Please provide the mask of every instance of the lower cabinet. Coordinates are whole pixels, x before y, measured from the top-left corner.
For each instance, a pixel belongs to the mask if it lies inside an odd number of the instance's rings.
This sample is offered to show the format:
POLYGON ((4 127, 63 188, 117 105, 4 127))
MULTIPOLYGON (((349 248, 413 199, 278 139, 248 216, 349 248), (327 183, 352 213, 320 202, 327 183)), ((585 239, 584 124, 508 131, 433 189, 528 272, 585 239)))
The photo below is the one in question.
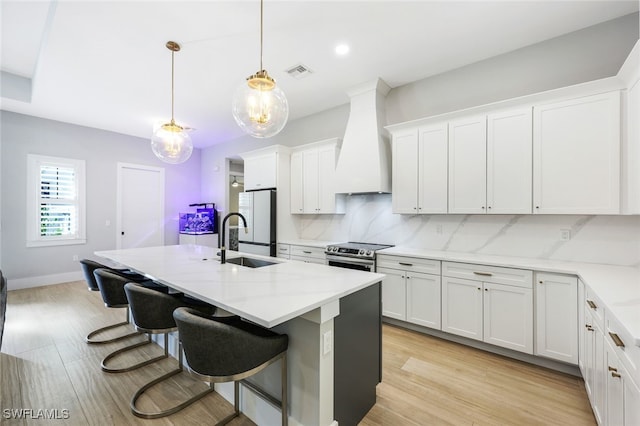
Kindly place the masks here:
POLYGON ((382 286, 382 312, 384 316, 436 329, 441 329, 441 292, 440 261, 399 256, 379 255, 377 259, 377 272, 386 274, 382 286))
POLYGON ((578 329, 577 325, 578 317, 578 284, 576 276, 544 273, 536 273, 534 279, 536 290, 536 322, 535 355, 543 356, 576 365, 578 361, 578 329))
POLYGON ((634 346, 625 347, 624 342, 617 333, 611 330, 614 320, 606 320, 608 314, 601 303, 589 288, 580 283, 581 288, 585 286, 580 302, 583 306, 580 315, 583 320, 580 333, 580 365, 590 403, 598 424, 608 426, 635 426, 640 425, 640 390, 634 376, 627 367, 637 364, 637 360, 632 353, 638 348, 634 346), (633 358, 635 362, 629 363, 629 357, 633 358))
POLYGON ((436 329, 441 329, 440 312, 440 276, 428 274, 396 270, 385 268, 378 268, 377 271, 387 275, 383 281, 382 292, 383 315, 389 317, 436 329))
POLYGON ((522 352, 533 354, 533 296, 532 289, 489 282, 478 281, 449 277, 442 277, 442 330, 454 334, 522 352))
POLYGON ((458 335, 529 354, 533 354, 533 294, 532 285, 533 271, 527 270, 452 262, 442 262, 442 330, 458 335))
POLYGON ((326 264, 326 256, 324 252, 324 248, 308 246, 290 245, 289 252, 289 256, 290 260, 295 260, 304 262, 309 263, 326 264))

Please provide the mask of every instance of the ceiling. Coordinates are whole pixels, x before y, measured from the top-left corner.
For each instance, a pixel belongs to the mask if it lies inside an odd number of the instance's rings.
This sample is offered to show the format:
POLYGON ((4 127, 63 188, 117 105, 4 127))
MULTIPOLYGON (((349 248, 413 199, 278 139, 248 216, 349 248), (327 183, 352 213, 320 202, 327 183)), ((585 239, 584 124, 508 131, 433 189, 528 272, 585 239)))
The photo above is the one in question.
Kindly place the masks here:
MULTIPOLYGON (((195 147, 204 147, 242 136, 231 114, 231 100, 235 89, 259 68, 260 4, 259 0, 207 1, 21 1, 1 0, 2 38, 1 70, 4 76, 22 77, 2 82, 16 87, 3 87, 2 109, 146 138, 151 138, 153 126, 171 119, 171 54, 164 44, 171 39, 183 46, 175 57, 175 120, 194 129, 191 134, 195 147)), ((294 1, 264 0, 264 66, 284 91, 290 104, 290 121, 349 102, 347 89, 380 76, 392 88, 637 11, 639 1, 443 1, 294 1), (301 63, 313 71, 299 80, 288 75, 286 70, 301 63), (338 56, 333 50, 339 42, 351 46, 348 55, 338 56)))

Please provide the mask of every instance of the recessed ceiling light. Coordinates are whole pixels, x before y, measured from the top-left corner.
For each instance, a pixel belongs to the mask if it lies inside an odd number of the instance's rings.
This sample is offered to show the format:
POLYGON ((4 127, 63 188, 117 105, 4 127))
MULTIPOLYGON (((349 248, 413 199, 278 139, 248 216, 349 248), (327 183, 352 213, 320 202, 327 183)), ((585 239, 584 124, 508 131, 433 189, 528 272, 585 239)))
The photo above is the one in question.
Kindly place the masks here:
POLYGON ((340 56, 346 55, 349 51, 350 49, 348 45, 346 44, 340 44, 335 47, 335 51, 337 55, 342 55, 340 56))

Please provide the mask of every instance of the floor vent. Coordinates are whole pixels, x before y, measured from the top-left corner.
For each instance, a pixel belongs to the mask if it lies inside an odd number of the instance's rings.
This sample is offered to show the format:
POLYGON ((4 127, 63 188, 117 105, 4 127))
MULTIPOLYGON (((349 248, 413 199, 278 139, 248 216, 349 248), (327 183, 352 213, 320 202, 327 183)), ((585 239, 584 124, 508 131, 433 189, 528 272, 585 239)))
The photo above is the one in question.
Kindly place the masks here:
POLYGON ((297 79, 304 78, 314 72, 311 70, 306 66, 302 64, 300 64, 287 69, 286 72, 292 77, 297 79))

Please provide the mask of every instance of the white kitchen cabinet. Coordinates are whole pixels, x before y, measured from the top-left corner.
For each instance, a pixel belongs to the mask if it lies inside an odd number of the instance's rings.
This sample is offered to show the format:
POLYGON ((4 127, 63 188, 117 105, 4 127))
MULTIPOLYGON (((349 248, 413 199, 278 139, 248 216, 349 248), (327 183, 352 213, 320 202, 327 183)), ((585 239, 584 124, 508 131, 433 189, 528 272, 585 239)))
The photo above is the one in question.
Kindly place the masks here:
POLYGON ((382 297, 382 315, 391 318, 406 321, 406 280, 404 272, 385 268, 377 268, 377 272, 382 273, 386 275, 382 282, 381 299, 382 297))
POLYGON ((486 115, 481 115, 449 122, 448 143, 448 173, 449 177, 448 188, 448 212, 453 214, 464 213, 486 213, 486 115))
POLYGON ((634 381, 628 371, 620 361, 616 353, 615 347, 609 339, 605 339, 605 366, 604 373, 606 376, 605 380, 606 394, 606 409, 603 411, 606 416, 606 425, 615 426, 635 426, 640 425, 640 389, 634 381))
POLYGON ((585 326, 584 330, 586 343, 586 352, 585 367, 586 365, 585 387, 595 416, 598 424, 602 425, 605 420, 606 389, 605 354, 605 342, 601 327, 598 322, 594 319, 591 309, 585 309, 585 326))
POLYGON ((530 214, 532 210, 531 206, 532 134, 532 111, 530 107, 511 109, 480 116, 469 117, 449 123, 449 213, 530 214))
POLYGON ((277 152, 270 152, 268 153, 264 153, 253 156, 248 156, 244 158, 244 187, 245 191, 272 188, 276 188, 277 184, 277 152))
POLYGON ((279 258, 290 259, 290 244, 278 243, 277 246, 277 257, 279 258))
POLYGON ((304 195, 303 180, 303 152, 298 151, 291 154, 290 167, 291 167, 290 180, 290 210, 292 214, 299 214, 304 213, 304 204, 303 199, 304 195))
POLYGON ((452 262, 442 262, 442 330, 465 337, 526 353, 533 354, 533 304, 532 271, 452 262))
POLYGON ((586 377, 586 368, 585 361, 586 357, 585 320, 585 308, 584 304, 585 296, 585 285, 583 281, 579 279, 578 282, 578 321, 577 325, 578 331, 578 366, 583 377, 586 377))
POLYGON ((414 258, 401 256, 378 255, 376 272, 387 274, 382 283, 382 293, 383 315, 389 317, 436 329, 441 329, 441 289, 440 262, 435 260, 414 258))
POLYGON ((448 144, 447 139, 448 130, 446 122, 407 130, 393 134, 392 143, 393 154, 392 159, 392 209, 394 213, 409 214, 417 214, 447 213, 447 199, 448 195, 447 184, 447 148, 448 144))
POLYGON ((344 194, 335 194, 335 170, 338 153, 338 139, 332 139, 328 141, 323 141, 298 147, 292 154, 291 165, 291 214, 329 214, 344 213, 344 194))
POLYGON ((536 327, 535 354, 572 364, 578 364, 578 288, 577 277, 573 276, 537 272, 535 277, 536 295, 536 327))
POLYGON ((486 195, 487 213, 500 214, 532 214, 532 108, 513 109, 487 115, 487 158, 486 195))
POLYGON ((558 102, 534 106, 534 125, 533 152, 534 159, 533 188, 534 213, 549 214, 619 214, 620 207, 620 91, 606 93, 558 102))
POLYGON ((473 281, 465 279, 448 277, 442 276, 442 331, 481 341, 483 338, 483 307, 482 282, 473 281))
POLYGON ((324 248, 309 246, 295 245, 291 244, 289 250, 289 259, 309 263, 326 264, 326 256, 324 252, 324 248))

